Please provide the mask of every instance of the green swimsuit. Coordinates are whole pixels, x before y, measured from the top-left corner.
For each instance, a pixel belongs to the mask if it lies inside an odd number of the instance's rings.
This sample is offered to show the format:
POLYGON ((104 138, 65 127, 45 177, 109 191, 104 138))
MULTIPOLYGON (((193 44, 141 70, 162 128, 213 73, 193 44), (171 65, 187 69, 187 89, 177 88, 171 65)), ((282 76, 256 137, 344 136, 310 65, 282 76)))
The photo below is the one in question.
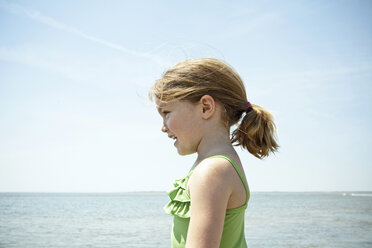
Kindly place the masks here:
MULTIPOLYGON (((186 245, 186 240, 190 217, 190 197, 187 190, 187 183, 193 171, 193 168, 186 177, 175 181, 173 188, 167 192, 171 200, 164 208, 165 212, 173 216, 174 216, 171 239, 172 248, 184 248, 186 245)), ((246 181, 235 162, 229 157, 222 155, 216 155, 208 158, 217 157, 221 157, 227 159, 232 164, 242 181, 244 185, 247 195, 245 204, 237 208, 231 209, 227 209, 225 217, 223 231, 221 239, 220 248, 230 247, 228 248, 240 248, 247 247, 244 232, 244 221, 245 211, 249 198, 249 189, 246 181)))

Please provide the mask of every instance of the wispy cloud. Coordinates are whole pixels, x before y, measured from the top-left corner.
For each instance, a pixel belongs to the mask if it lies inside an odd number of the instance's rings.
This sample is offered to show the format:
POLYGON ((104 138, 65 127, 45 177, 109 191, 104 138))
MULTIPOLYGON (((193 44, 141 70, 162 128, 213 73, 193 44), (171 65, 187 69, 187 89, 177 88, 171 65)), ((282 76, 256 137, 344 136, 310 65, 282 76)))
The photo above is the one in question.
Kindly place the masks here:
MULTIPOLYGON (((52 46, 32 44, 31 45, 25 44, 26 45, 0 46, 0 60, 13 63, 25 65, 29 67, 52 73, 62 79, 66 79, 73 82, 90 87, 99 88, 103 90, 116 91, 126 89, 125 91, 139 91, 143 99, 149 87, 149 83, 160 75, 159 68, 154 67, 152 63, 146 63, 136 60, 131 60, 121 57, 95 57, 87 56, 83 53, 75 53, 71 51, 56 49, 52 46)), ((2 81, 0 84, 6 82, 2 81)))
POLYGON ((169 63, 164 59, 154 54, 136 51, 108 41, 93 36, 81 31, 77 28, 66 25, 65 24, 50 17, 43 15, 37 11, 27 9, 20 5, 12 3, 9 3, 5 1, 0 1, 0 8, 2 8, 13 14, 22 15, 39 22, 54 28, 62 30, 76 35, 83 38, 105 46, 111 48, 115 49, 130 55, 147 59, 149 59, 162 66, 168 67, 169 63))

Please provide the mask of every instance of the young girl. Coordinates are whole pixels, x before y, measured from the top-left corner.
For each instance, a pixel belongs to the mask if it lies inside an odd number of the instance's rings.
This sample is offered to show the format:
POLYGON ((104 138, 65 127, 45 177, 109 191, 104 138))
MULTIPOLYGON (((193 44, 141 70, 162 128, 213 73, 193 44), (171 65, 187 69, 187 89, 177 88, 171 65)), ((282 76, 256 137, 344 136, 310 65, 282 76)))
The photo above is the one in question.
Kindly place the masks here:
POLYGON ((197 158, 189 173, 183 178, 175 181, 174 188, 168 191, 170 202, 164 207, 165 211, 174 217, 171 239, 172 247, 204 248, 223 247, 247 247, 244 232, 244 216, 249 198, 249 191, 243 167, 233 145, 240 145, 256 157, 261 159, 276 151, 278 147, 275 137, 275 126, 271 114, 257 105, 251 104, 247 99, 244 85, 238 74, 231 67, 216 59, 206 58, 183 61, 167 71, 162 78, 155 83, 150 92, 150 97, 156 104, 159 112, 163 119, 162 131, 175 141, 174 145, 180 155, 197 153, 197 158), (230 138, 230 127, 237 123, 237 127, 232 133, 230 138))

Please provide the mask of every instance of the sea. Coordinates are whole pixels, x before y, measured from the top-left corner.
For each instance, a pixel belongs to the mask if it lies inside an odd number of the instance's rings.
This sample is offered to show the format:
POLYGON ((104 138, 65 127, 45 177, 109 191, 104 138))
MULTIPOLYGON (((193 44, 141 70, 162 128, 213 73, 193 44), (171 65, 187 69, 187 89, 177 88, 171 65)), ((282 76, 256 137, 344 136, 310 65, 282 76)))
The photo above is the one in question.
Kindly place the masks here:
MULTIPOLYGON (((169 201, 166 192, 136 192, 132 193, 0 193, 0 248, 37 248, 41 247, 98 248, 117 248, 121 247, 134 248, 163 248, 170 247, 170 236, 172 217, 164 213, 163 206, 169 201)), ((357 248, 372 247, 372 192, 252 192, 245 218, 245 234, 249 248, 262 247, 291 247, 296 248, 307 247, 353 247, 357 248)))

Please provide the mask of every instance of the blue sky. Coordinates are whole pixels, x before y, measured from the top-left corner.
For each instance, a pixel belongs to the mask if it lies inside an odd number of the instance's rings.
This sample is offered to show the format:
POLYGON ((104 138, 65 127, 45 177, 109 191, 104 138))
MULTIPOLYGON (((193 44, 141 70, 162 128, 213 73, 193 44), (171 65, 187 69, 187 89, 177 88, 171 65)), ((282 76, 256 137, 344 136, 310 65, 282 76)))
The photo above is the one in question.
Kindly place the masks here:
POLYGON ((0 1, 0 191, 83 192, 111 192, 167 190, 175 178, 183 177, 192 165, 195 155, 180 157, 166 135, 160 132, 161 119, 147 98, 148 90, 167 68, 182 60, 200 57, 215 57, 226 61, 236 69, 245 82, 249 100, 271 111, 275 115, 281 148, 277 154, 262 161, 237 147, 242 160, 251 190, 256 191, 345 191, 372 190, 372 167, 369 153, 372 121, 371 100, 372 92, 372 5, 370 1, 114 1, 0 1))

